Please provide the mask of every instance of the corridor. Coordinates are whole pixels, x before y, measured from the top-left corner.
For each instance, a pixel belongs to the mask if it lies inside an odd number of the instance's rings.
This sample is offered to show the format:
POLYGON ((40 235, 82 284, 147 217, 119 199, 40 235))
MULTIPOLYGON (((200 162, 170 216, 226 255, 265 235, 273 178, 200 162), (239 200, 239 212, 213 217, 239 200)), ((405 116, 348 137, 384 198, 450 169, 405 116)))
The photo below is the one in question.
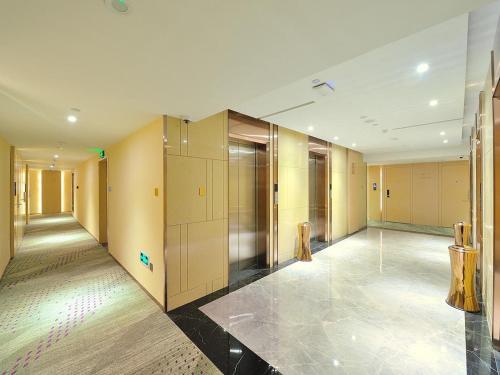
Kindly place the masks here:
POLYGON ((71 215, 34 217, 27 228, 21 250, 10 263, 0 284, 0 375, 25 373, 104 374, 162 373, 169 374, 219 374, 218 370, 186 337, 95 239, 82 228, 71 215))

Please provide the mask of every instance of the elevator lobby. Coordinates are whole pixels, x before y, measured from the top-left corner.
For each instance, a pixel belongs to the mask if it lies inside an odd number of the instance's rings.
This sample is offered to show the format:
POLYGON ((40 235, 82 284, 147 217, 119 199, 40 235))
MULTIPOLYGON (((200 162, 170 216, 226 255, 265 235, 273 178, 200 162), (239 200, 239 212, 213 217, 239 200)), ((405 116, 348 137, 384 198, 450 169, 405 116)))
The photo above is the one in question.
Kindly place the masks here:
POLYGON ((383 1, 266 1, 54 0, 33 2, 1 0, 0 27, 0 375, 28 374, 321 375, 500 375, 500 203, 500 57, 500 0, 383 1))

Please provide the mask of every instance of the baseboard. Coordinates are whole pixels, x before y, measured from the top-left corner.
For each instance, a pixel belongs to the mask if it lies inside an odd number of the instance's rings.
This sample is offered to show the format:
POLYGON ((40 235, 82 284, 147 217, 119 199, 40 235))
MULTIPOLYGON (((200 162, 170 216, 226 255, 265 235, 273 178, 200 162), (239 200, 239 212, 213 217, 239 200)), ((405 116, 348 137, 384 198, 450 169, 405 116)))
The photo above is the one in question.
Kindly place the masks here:
POLYGON ((166 312, 166 308, 148 291, 144 288, 142 284, 127 270, 108 250, 108 253, 115 262, 127 273, 142 290, 155 302, 162 311, 162 312, 166 312))

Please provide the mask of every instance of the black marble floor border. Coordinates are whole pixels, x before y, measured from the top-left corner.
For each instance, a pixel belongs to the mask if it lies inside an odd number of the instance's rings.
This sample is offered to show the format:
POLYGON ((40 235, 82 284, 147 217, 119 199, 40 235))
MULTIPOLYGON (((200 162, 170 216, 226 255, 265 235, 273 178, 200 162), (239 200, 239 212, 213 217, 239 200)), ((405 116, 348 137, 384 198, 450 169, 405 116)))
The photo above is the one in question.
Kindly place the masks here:
MULTIPOLYGON (((500 373, 497 364, 496 357, 499 353, 493 348, 488 324, 485 311, 485 306, 482 300, 482 295, 478 289, 477 296, 481 309, 479 313, 474 313, 464 312, 465 316, 465 332, 467 375, 499 375, 500 373)), ((478 282, 480 276, 478 272, 476 279, 478 282)), ((479 285, 477 281, 475 285, 479 285)))

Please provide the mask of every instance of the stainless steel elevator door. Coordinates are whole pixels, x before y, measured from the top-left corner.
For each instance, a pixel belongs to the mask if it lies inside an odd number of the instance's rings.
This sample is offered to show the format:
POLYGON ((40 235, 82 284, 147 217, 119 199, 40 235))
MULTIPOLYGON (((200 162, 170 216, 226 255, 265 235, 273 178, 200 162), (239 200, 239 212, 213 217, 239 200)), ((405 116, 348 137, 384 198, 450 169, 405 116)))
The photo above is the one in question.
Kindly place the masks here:
POLYGON ((309 220, 311 224, 311 240, 321 241, 322 242, 326 240, 326 216, 327 212, 326 167, 326 163, 325 156, 313 153, 310 153, 309 160, 309 220))
POLYGON ((253 266, 257 265, 257 236, 256 195, 256 149, 254 145, 250 144, 230 142, 229 147, 229 257, 230 273, 237 272, 253 266))

